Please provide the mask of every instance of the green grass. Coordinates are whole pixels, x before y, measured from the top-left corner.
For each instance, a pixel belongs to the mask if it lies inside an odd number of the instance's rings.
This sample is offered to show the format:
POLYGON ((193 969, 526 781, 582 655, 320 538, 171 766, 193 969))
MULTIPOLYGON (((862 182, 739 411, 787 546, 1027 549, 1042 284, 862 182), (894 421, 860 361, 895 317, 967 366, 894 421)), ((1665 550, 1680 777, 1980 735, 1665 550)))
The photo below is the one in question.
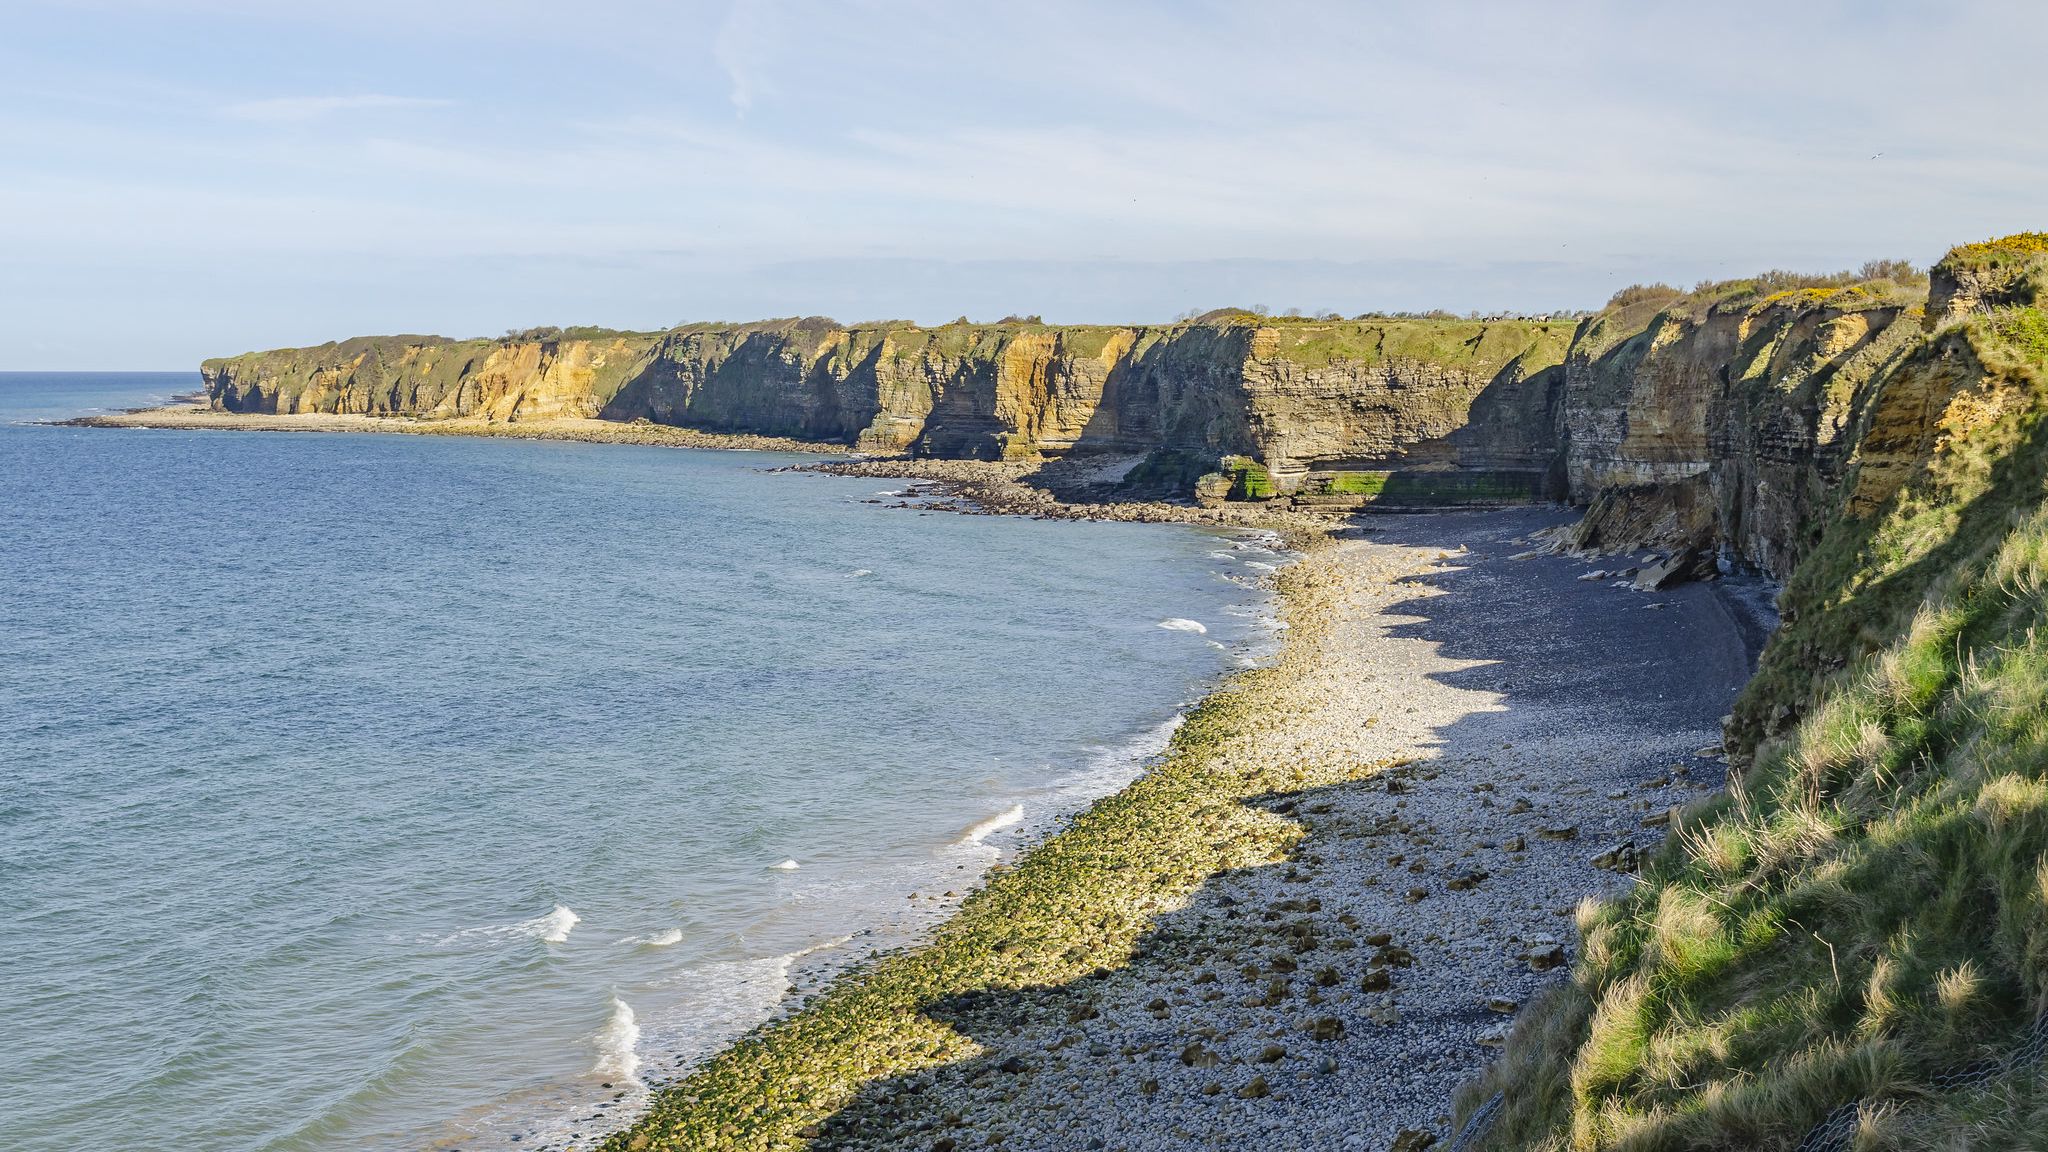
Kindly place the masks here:
POLYGON ((1561 363, 1571 340, 1572 326, 1563 323, 1516 320, 1491 321, 1449 320, 1330 321, 1293 320, 1282 322, 1261 320, 1257 326, 1273 334, 1273 357, 1312 368, 1324 368, 1338 364, 1370 366, 1394 359, 1418 360, 1471 372, 1487 379, 1516 364, 1524 375, 1561 363))
POLYGON ((1385 490, 1389 473, 1381 472, 1348 471, 1336 473, 1330 476, 1323 490, 1331 494, 1377 497, 1385 490))
POLYGON ((1261 463, 1249 457, 1235 456, 1223 458, 1220 470, 1233 478, 1230 498, 1237 500, 1267 500, 1276 496, 1278 491, 1267 468, 1261 463))
POLYGON ((2036 255, 2048 254, 2048 232, 2026 232, 1958 247, 1952 250, 1944 262, 1966 265, 1993 263, 2017 258, 2022 259, 2036 255))
POLYGON ((1313 474, 1303 483, 1302 495, 1358 496, 1369 502, 1404 507, 1422 507, 1522 503, 1543 499, 1542 478, 1534 474, 1482 470, 1464 471, 1343 470, 1313 474))
POLYGON ((2048 999, 2048 507, 2048 370, 2038 338, 2048 317, 2024 312, 1975 317, 1895 368, 1906 375, 1939 363, 1967 363, 1976 380, 1920 474, 1866 518, 1838 516, 1787 587, 1791 616, 1737 710, 1756 752, 1727 795, 1693 809, 1629 896, 1583 910, 1584 950, 1572 984, 1524 1021, 1486 1085, 1465 1094, 1467 1108, 1494 1088, 1507 1095, 1492 1147, 1538 1149, 1788 1148, 1835 1106, 1862 1098, 1880 1106, 1860 1138, 1865 1147, 1930 1147, 1929 1115, 1990 1133, 2041 1103, 2024 1084, 1945 1094, 1933 1084, 1939 1073, 2011 1049, 2048 999))

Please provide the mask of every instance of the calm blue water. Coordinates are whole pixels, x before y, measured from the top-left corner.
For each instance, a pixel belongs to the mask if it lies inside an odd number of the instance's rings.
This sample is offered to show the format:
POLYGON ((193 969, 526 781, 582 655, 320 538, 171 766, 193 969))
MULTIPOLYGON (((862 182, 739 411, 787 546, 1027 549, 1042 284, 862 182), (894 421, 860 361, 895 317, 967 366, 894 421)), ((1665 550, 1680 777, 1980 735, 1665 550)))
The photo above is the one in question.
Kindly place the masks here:
POLYGON ((1191 529, 927 514, 866 504, 886 483, 764 472, 774 455, 440 438, 69 429, 22 422, 156 400, 197 385, 191 375, 0 375, 0 887, 13 905, 14 937, 0 953, 0 1148, 356 1149, 584 1144, 643 1101, 645 1089, 767 1015, 798 971, 900 940, 1023 835, 1130 777, 1185 703, 1262 641, 1255 547, 1191 529))

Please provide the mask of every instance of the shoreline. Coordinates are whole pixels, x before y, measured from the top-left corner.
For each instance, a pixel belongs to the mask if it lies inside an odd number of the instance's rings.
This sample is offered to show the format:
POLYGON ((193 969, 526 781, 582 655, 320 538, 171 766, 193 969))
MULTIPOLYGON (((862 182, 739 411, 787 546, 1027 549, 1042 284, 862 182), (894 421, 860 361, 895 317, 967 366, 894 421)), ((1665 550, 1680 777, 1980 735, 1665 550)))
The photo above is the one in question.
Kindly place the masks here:
MULTIPOLYGON (((527 1133, 521 1147, 562 1152, 591 1148, 631 1130, 646 1118, 648 1102, 687 1080, 728 1049, 759 1030, 781 1024, 863 964, 921 949, 996 872, 1012 867, 1091 808, 1123 791, 1151 770, 1167 752, 1189 713, 1243 670, 1274 659, 1281 647, 1280 597, 1269 571, 1254 577, 1233 577, 1259 597, 1255 615, 1265 636, 1230 649, 1237 667, 1216 673, 1192 698, 1179 702, 1164 721, 1144 727, 1063 776, 1011 795, 1012 806, 976 821, 935 850, 987 852, 986 862, 965 878, 932 877, 938 887, 958 887, 938 897, 929 890, 909 893, 913 907, 903 916, 762 961, 782 963, 787 991, 757 1025, 693 1058, 681 1069, 661 1069, 630 1095, 636 1110, 620 1117, 621 1123, 581 1139, 561 1140, 563 1133, 527 1133)), ((1291 564, 1294 558, 1278 529, 1204 525, 1217 537, 1291 564)), ((469 1146, 474 1141, 452 1137, 437 1146, 469 1146)))
POLYGON ((1577 579, 1582 563, 1563 556, 1511 559, 1563 514, 1548 510, 1393 518, 1335 530, 1274 576, 1286 631, 1271 662, 1230 676, 1194 708, 1151 769, 990 875, 924 943, 864 962, 662 1091, 640 1121, 599 1145, 609 1150, 730 1149, 1183 1148, 1234 1138, 1272 1149, 1381 1148, 1447 1134, 1453 1094, 1482 1070, 1516 1009, 1567 972, 1577 903, 1627 882, 1592 858, 1652 848, 1663 813, 1720 787, 1719 718, 1754 659, 1714 586, 1643 595, 1577 579), (1530 636, 1609 667, 1524 668, 1514 653, 1478 658, 1445 648, 1491 647, 1519 624, 1530 636), (1607 600, 1585 636, 1548 634, 1578 598, 1607 600), (1674 635, 1698 646, 1693 664, 1653 673, 1674 635), (1526 602, 1497 599, 1500 582, 1524 575, 1542 594, 1526 602))
MULTIPOLYGON (((675 1079, 648 1084, 653 1101, 630 1125, 580 1149, 955 1149, 1001 1145, 1171 1150, 1231 1138, 1277 1149, 1414 1147, 1447 1134, 1454 1093, 1481 1073, 1517 1008, 1569 971, 1576 903, 1626 883, 1589 858, 1654 847, 1659 814, 1720 787, 1719 716, 1749 671, 1757 632, 1716 586, 1690 585, 1648 597, 1577 579, 1585 561, 1531 553, 1537 535, 1570 518, 1555 507, 1338 519, 1241 505, 1213 509, 1118 498, 1112 485, 1076 483, 1076 462, 1014 463, 856 458, 789 469, 914 481, 906 507, 988 514, 1167 522, 1278 532, 1296 562, 1269 576, 1284 629, 1268 662, 1224 677, 1128 786, 1046 826, 920 933, 863 961, 822 954, 791 971, 793 990, 770 1020, 675 1079), (1484 671, 1518 662, 1510 652, 1470 660, 1444 650, 1492 646, 1518 622, 1468 619, 1448 636, 1425 634, 1435 615, 1518 613, 1573 633, 1562 600, 1605 596, 1562 663, 1568 679, 1689 628, 1712 649, 1713 693, 1673 681, 1679 701, 1700 697, 1682 724, 1659 714, 1643 667, 1597 691, 1564 684, 1564 699, 1523 700, 1544 676, 1484 671)), ((223 414, 192 406, 67 421, 91 426, 395 432, 827 453, 838 447, 590 420, 519 424, 223 414)))
POLYGON ((923 459, 863 453, 840 443, 741 433, 723 433, 638 420, 629 422, 573 417, 494 422, 471 417, 434 419, 326 413, 273 414, 224 412, 211 408, 203 392, 174 397, 170 404, 49 421, 53 426, 116 429, 396 434, 589 443, 799 454, 827 459, 780 466, 779 471, 912 481, 916 508, 965 514, 1166 523, 1279 532, 1289 544, 1315 537, 1340 520, 1330 515, 1236 503, 1209 508, 1121 494, 1114 484, 1089 484, 1086 476, 1119 457, 1009 461, 923 459))
POLYGON ((853 451, 842 444, 738 433, 719 433, 642 421, 625 422, 571 416, 500 423, 471 417, 430 419, 326 413, 275 414, 222 412, 209 407, 202 394, 178 397, 166 405, 52 421, 59 426, 123 429, 250 431, 281 433, 359 433, 470 437, 809 454, 815 456, 847 456, 853 451))

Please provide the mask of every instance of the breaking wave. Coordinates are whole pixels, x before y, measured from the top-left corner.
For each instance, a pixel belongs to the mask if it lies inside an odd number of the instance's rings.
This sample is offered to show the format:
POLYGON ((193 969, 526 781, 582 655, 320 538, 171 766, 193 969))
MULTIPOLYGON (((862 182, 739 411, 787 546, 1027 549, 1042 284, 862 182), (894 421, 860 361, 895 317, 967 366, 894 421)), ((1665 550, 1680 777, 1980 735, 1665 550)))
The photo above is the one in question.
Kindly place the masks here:
POLYGON ((592 1075, 630 1081, 637 1085, 640 1061, 637 1051, 641 1031, 632 1008, 621 998, 613 996, 611 1016, 593 1039, 599 1056, 591 1071, 592 1075))
POLYGON ((558 903, 545 915, 528 920, 506 925, 485 926, 461 930, 439 940, 436 947, 448 947, 469 944, 487 944, 524 939, 534 939, 553 944, 565 943, 580 917, 566 906, 558 903))
POLYGON ((972 825, 955 843, 961 845, 980 845, 990 834, 1016 825, 1024 821, 1025 807, 1020 803, 1009 807, 972 825))

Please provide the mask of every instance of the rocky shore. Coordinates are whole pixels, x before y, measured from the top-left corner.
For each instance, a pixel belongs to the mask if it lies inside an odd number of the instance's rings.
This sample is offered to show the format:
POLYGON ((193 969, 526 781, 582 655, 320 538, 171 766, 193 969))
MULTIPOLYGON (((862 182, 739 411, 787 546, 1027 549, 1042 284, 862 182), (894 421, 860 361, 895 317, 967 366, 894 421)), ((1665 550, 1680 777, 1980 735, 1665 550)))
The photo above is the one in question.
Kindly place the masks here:
POLYGON ((1720 721, 1754 659, 1742 596, 1699 583, 1653 593, 1580 578, 1589 566, 1531 547, 1570 514, 1548 509, 1368 519, 1307 540, 1302 560, 1277 575, 1288 633, 1275 662, 1235 677, 1195 711, 1154 771, 992 877, 926 945, 876 960, 667 1090, 641 1125, 612 1139, 611 1148, 1062 1149, 1417 1149, 1447 1136, 1453 1094, 1480 1071, 1520 1005, 1563 976, 1575 952, 1574 912, 1585 898, 1621 889, 1637 855, 1656 843, 1670 811, 1720 787, 1720 721))
POLYGON ((1029 461, 993 461, 864 456, 791 465, 787 471, 913 481, 905 494, 916 506, 973 515, 1009 515, 1048 519, 1084 519, 1130 522, 1179 523, 1278 531, 1294 542, 1321 538, 1336 522, 1330 515, 1302 512, 1269 504, 1229 503, 1206 507, 1181 499, 1157 499, 1160 493, 1124 484, 1122 479, 1144 456, 1108 454, 1029 461))
MULTIPOLYGON (((1619 891, 1674 809, 1721 786, 1720 724, 1768 630, 1753 590, 1723 582, 1645 591, 1546 546, 1572 513, 1546 508, 1349 519, 1243 504, 1210 508, 1129 498, 1113 459, 1033 463, 860 458, 795 465, 796 470, 916 481, 905 503, 961 512, 1208 524, 1279 531, 1302 558, 1274 576, 1287 631, 1273 662, 1235 676, 1193 711, 1159 765, 990 877, 926 943, 860 964, 733 1048, 660 1091, 646 1118, 608 1139, 608 1149, 1119 1149, 1418 1149, 1448 1137, 1452 1096, 1480 1073, 1519 1008, 1569 969, 1581 901, 1619 891)), ((519 422, 224 414, 191 403, 76 422, 98 426, 393 432, 820 452, 820 444, 593 420, 519 422)))

